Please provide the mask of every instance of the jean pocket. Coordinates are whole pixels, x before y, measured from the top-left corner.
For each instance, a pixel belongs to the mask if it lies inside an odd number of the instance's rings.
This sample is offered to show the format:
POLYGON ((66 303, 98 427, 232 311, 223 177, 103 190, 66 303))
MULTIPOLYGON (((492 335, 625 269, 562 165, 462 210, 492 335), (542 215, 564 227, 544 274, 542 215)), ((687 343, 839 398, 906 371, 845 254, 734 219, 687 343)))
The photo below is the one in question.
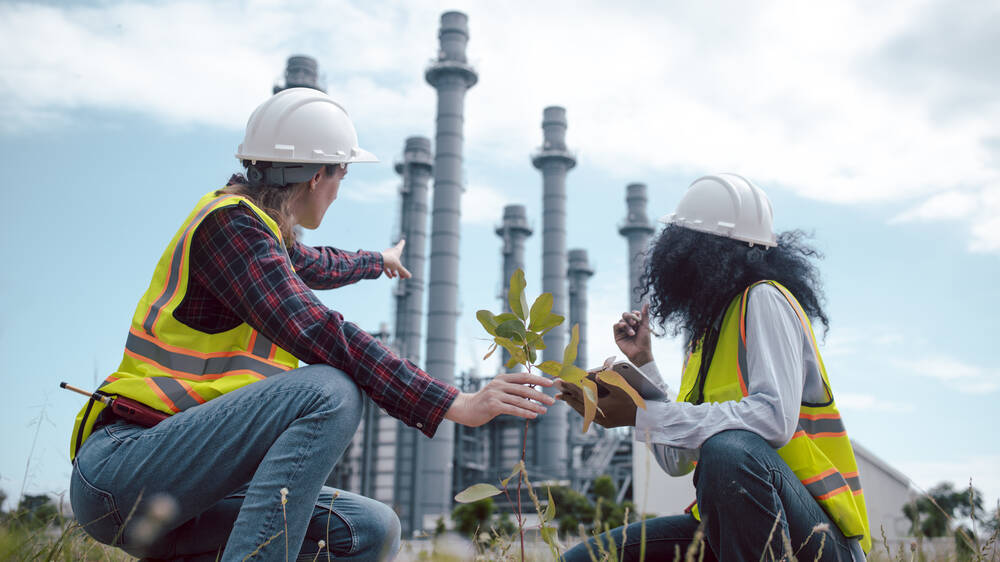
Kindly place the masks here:
POLYGON ((122 520, 114 499, 111 494, 94 486, 82 475, 77 462, 74 462, 70 484, 70 500, 74 515, 81 526, 91 537, 104 544, 112 544, 118 537, 120 543, 120 530, 122 526, 122 520))
POLYGON ((139 425, 121 421, 118 421, 104 426, 104 431, 110 438, 119 443, 123 443, 131 439, 138 437, 146 428, 139 425))

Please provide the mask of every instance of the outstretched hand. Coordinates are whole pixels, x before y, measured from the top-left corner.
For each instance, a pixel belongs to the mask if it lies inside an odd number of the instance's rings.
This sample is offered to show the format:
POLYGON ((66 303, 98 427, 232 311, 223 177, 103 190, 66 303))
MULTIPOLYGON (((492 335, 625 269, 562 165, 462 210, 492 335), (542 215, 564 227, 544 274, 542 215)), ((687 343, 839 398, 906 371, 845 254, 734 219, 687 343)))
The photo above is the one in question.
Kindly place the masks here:
POLYGON ((622 319, 615 324, 613 328, 615 341, 619 348, 634 365, 641 366, 652 361, 650 324, 649 319, 649 303, 642 306, 642 311, 634 311, 622 313, 622 319))
POLYGON ((405 245, 405 239, 402 239, 393 247, 382 252, 383 262, 383 271, 388 278, 392 279, 398 276, 401 278, 406 279, 411 277, 411 273, 402 265, 401 260, 402 251, 405 245))
POLYGON ((475 427, 485 424, 498 415, 506 414, 529 419, 533 419, 547 410, 542 404, 551 405, 555 402, 553 398, 526 385, 552 386, 553 381, 543 377, 526 373, 504 373, 497 376, 476 393, 460 393, 444 416, 449 420, 471 427, 475 427))

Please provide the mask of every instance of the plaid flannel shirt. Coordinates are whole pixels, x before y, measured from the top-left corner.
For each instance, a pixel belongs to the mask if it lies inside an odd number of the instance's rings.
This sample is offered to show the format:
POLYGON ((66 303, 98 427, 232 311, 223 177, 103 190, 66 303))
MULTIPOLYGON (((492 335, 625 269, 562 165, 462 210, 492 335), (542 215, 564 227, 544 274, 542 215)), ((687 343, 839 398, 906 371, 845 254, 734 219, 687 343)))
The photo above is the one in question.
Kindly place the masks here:
POLYGON ((237 205, 212 212, 195 231, 191 247, 189 286, 184 301, 175 311, 175 318, 191 327, 210 334, 225 331, 245 322, 307 364, 324 363, 343 370, 388 414, 432 437, 458 392, 456 388, 433 378, 410 362, 399 357, 372 336, 320 302, 311 289, 330 289, 381 276, 383 266, 381 254, 376 252, 348 252, 328 247, 310 247, 297 242, 287 251, 248 207, 237 205))

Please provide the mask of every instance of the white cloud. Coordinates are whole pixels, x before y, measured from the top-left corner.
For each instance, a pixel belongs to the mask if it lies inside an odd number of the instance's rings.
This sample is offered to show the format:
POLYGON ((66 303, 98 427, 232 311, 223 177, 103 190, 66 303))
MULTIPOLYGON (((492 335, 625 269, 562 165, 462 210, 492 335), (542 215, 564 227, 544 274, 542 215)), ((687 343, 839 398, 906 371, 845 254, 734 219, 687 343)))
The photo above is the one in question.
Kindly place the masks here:
POLYGON ((475 224, 490 225, 498 222, 498 217, 502 216, 504 206, 511 202, 505 194, 488 186, 473 184, 468 187, 462 195, 461 212, 461 220, 463 224, 475 224))
MULTIPOLYGON (((516 5, 475 0, 461 7, 471 16, 469 54, 481 77, 466 99, 468 150, 486 153, 495 160, 523 165, 525 153, 540 142, 541 108, 554 103, 568 107, 568 142, 593 164, 623 178, 666 172, 742 171, 766 187, 781 187, 818 200, 851 204, 875 201, 908 201, 913 206, 895 221, 968 220, 971 251, 1000 252, 1000 228, 996 189, 1000 175, 990 143, 1000 111, 996 96, 976 95, 976 112, 939 119, 942 96, 933 88, 899 87, 870 75, 892 76, 922 32, 942 37, 933 24, 937 4, 872 6, 863 2, 814 5, 779 3, 751 8, 738 4, 681 4, 634 10, 599 2, 516 5), (802 25, 820 19, 824 26, 802 25)), ((0 119, 7 133, 56 124, 90 110, 122 110, 152 115, 170 124, 238 128, 282 69, 286 55, 301 51, 318 57, 332 95, 344 99, 363 135, 377 131, 400 136, 431 127, 435 94, 423 81, 422 70, 436 50, 437 18, 446 5, 418 5, 395 0, 379 3, 254 0, 235 4, 184 1, 146 5, 122 2, 61 8, 19 3, 0 5, 0 34, 17 47, 0 52, 0 94, 5 100, 0 119)), ((949 26, 974 28, 992 10, 987 3, 950 18, 949 26)), ((950 63, 932 58, 933 52, 917 49, 912 56, 929 58, 921 75, 950 76, 950 63)), ((947 99, 960 100, 967 81, 952 81, 947 99)))
POLYGON ((981 188, 956 188, 930 196, 922 202, 891 219, 890 223, 929 222, 953 222, 964 225, 970 233, 969 250, 976 252, 1000 252, 1000 183, 995 183, 981 188))
POLYGON ((947 356, 932 356, 910 360, 897 360, 893 362, 899 369, 904 369, 907 373, 936 379, 954 387, 962 392, 971 394, 992 392, 1000 389, 1000 372, 964 362, 947 356))
POLYGON ((870 394, 848 393, 839 393, 835 396, 838 407, 842 410, 860 410, 877 411, 885 413, 905 413, 914 411, 915 407, 911 404, 905 404, 883 399, 870 394))

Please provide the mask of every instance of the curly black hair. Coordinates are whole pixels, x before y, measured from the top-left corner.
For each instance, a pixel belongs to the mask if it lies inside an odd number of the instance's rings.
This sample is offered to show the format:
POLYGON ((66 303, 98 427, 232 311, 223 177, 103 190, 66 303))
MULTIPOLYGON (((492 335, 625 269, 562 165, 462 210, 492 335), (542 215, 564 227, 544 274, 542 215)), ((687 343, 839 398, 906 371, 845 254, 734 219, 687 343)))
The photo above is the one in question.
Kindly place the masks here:
POLYGON ((640 280, 641 296, 650 295, 650 315, 671 335, 683 334, 689 341, 696 341, 706 334, 734 297, 756 281, 773 280, 782 284, 796 297, 810 318, 823 324, 825 334, 829 327, 829 321, 821 305, 824 300, 819 272, 812 260, 822 258, 822 254, 804 242, 809 237, 799 229, 778 234, 776 247, 769 248, 670 224, 657 236, 647 256, 645 271, 640 280))

